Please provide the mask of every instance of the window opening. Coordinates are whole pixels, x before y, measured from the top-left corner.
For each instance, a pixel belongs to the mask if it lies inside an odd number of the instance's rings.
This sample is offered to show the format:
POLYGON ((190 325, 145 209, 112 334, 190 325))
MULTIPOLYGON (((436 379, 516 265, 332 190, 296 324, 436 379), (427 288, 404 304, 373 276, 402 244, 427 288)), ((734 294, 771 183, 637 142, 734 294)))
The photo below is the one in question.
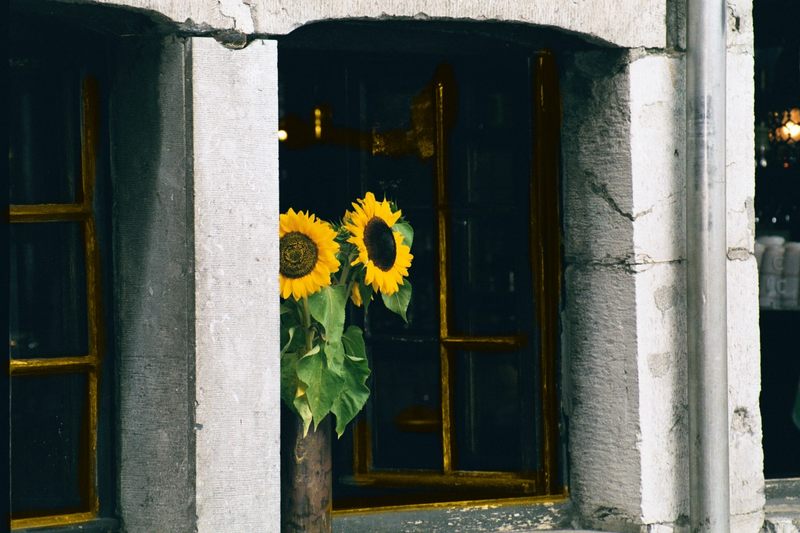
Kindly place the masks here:
POLYGON ((281 150, 281 208, 311 209, 322 218, 334 219, 342 213, 327 212, 368 190, 398 201, 416 230, 413 297, 407 326, 395 321, 378 306, 371 306, 364 321, 372 374, 370 403, 346 436, 334 444, 334 509, 561 493, 561 480, 557 472, 558 422, 555 378, 560 280, 558 173, 559 98, 553 54, 505 46, 469 53, 449 49, 442 53, 321 52, 283 46, 280 50, 281 150))
POLYGON ((756 235, 755 252, 759 268, 759 317, 761 368, 761 406, 765 479, 800 477, 800 400, 800 363, 795 332, 800 321, 800 36, 795 32, 784 32, 785 21, 800 18, 800 4, 789 0, 779 0, 774 2, 755 2, 754 7, 755 83, 755 227, 756 235))
POLYGON ((94 207, 99 143, 101 98, 98 79, 83 70, 35 55, 11 58, 11 104, 12 132, 9 157, 10 183, 10 258, 9 345, 11 393, 11 525, 12 529, 73 524, 96 518, 100 511, 98 480, 98 424, 100 404, 100 375, 105 350, 98 231, 94 207))

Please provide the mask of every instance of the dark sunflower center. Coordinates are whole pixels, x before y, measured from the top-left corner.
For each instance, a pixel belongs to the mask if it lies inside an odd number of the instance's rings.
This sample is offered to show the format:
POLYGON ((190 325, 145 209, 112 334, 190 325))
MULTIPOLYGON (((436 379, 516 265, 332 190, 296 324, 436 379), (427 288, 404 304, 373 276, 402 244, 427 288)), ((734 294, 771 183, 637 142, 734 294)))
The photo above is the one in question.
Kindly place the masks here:
POLYGON ((300 278, 312 272, 316 264, 318 256, 318 249, 314 242, 307 236, 299 232, 291 232, 284 235, 280 240, 280 273, 289 278, 300 278))
POLYGON ((394 264, 397 252, 395 241, 392 230, 381 218, 373 217, 366 225, 364 231, 364 242, 367 249, 369 259, 380 269, 384 271, 390 270, 394 264))

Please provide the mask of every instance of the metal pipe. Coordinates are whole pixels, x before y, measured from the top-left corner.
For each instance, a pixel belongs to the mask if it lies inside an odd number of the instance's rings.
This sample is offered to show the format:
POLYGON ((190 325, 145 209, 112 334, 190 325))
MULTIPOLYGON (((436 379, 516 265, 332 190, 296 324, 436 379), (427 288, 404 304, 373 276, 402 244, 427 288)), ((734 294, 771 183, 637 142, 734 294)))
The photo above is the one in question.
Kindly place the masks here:
POLYGON ((730 515, 727 359, 726 262, 725 108, 726 102, 726 0, 687 0, 686 108, 687 116, 686 235, 687 255, 687 306, 690 491, 690 515, 692 532, 728 532, 730 515))

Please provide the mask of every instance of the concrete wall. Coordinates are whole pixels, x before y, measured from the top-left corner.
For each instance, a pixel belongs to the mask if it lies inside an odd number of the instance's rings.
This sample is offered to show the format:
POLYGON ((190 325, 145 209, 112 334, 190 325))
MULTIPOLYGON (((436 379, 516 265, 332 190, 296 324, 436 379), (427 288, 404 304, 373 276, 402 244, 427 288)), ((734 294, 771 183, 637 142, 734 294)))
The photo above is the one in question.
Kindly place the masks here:
POLYGON ((116 336, 119 371, 118 389, 119 407, 119 511, 126 531, 183 531, 195 521, 194 346, 194 291, 193 196, 187 75, 188 50, 185 40, 167 39, 125 39, 118 49, 111 99, 113 222, 116 336))
POLYGON ((284 35, 300 26, 315 21, 345 18, 368 18, 377 19, 393 17, 423 19, 433 18, 487 20, 521 22, 561 28, 622 47, 637 47, 660 48, 667 44, 667 29, 668 0, 585 0, 569 2, 555 2, 551 0, 509 1, 464 0, 457 2, 442 0, 392 0, 381 2, 366 0, 125 0, 89 0, 85 2, 129 7, 166 17, 182 30, 193 31, 231 30, 249 34, 284 35))

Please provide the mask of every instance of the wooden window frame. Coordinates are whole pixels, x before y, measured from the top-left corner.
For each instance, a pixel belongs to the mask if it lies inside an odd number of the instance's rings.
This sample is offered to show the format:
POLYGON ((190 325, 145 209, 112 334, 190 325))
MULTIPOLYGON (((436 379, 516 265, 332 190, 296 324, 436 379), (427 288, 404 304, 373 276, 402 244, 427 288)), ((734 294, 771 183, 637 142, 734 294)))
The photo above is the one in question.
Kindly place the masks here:
MULTIPOLYGON (((548 50, 534 56, 533 75, 533 137, 530 188, 530 206, 531 262, 538 328, 541 333, 539 345, 540 382, 538 391, 542 409, 541 468, 532 475, 514 472, 466 471, 453 469, 453 441, 451 373, 453 353, 459 349, 519 349, 526 341, 516 336, 496 336, 486 337, 453 335, 450 330, 451 292, 447 283, 451 269, 448 248, 450 229, 447 187, 446 115, 447 109, 446 80, 434 80, 436 215, 438 254, 440 368, 443 463, 443 472, 391 472, 371 470, 371 441, 368 426, 361 420, 354 426, 354 483, 363 485, 448 487, 455 485, 494 489, 504 493, 513 492, 519 496, 500 499, 506 501, 552 501, 566 497, 566 488, 559 485, 558 456, 559 414, 556 379, 556 362, 559 332, 559 307, 561 286, 560 193, 560 122, 561 114, 557 68, 553 54, 548 50)), ((461 500, 452 502, 340 509, 333 513, 342 514, 380 511, 384 509, 443 507, 487 500, 461 500)))
POLYGON ((99 401, 98 384, 105 348, 100 267, 100 258, 94 210, 93 206, 96 180, 96 170, 100 125, 100 96, 98 80, 88 75, 82 80, 81 103, 81 179, 75 203, 11 205, 9 211, 10 222, 15 224, 28 223, 45 223, 75 221, 80 222, 82 227, 86 274, 88 341, 88 354, 70 357, 11 359, 9 366, 10 376, 82 373, 87 374, 88 392, 88 452, 87 471, 88 486, 84 488, 88 497, 89 511, 11 519, 11 529, 72 525, 89 521, 99 516, 100 504, 98 494, 97 454, 99 401))

